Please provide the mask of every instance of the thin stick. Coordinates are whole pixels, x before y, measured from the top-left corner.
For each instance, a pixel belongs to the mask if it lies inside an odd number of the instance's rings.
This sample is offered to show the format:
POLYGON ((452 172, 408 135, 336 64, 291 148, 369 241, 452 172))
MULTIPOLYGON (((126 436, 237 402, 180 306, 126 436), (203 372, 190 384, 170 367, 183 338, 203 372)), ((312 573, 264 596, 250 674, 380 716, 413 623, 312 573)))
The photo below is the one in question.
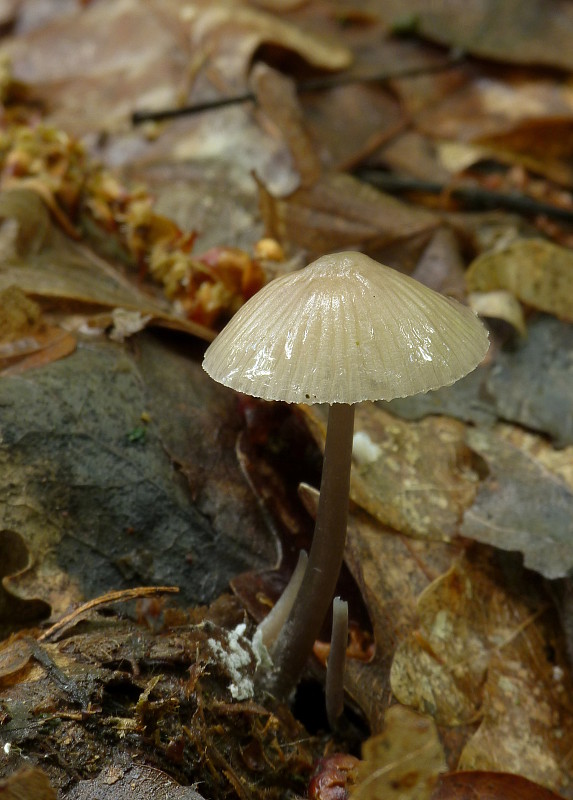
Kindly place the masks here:
POLYGON ((86 613, 95 608, 112 603, 119 602, 123 602, 142 597, 147 597, 167 593, 179 593, 179 587, 162 586, 157 587, 140 587, 131 589, 115 591, 91 600, 81 605, 55 623, 36 640, 39 642, 52 639, 78 620, 82 616, 86 613))
MULTIPOLYGON (((462 59, 455 56, 436 65, 430 66, 426 65, 391 71, 385 71, 371 75, 354 75, 350 73, 339 75, 316 78, 301 82, 297 86, 297 92, 308 92, 324 90, 354 83, 380 82, 411 77, 443 71, 459 65, 462 59)), ((160 121, 216 110, 231 105, 237 105, 249 102, 257 102, 255 92, 247 91, 242 93, 228 97, 224 97, 179 107, 154 111, 150 110, 135 110, 131 117, 133 126, 148 121, 160 121)))
POLYGON ((543 215, 554 219, 573 222, 573 209, 563 208, 528 196, 518 192, 497 192, 469 183, 463 184, 457 183, 450 185, 392 174, 373 168, 361 168, 355 173, 358 178, 379 188, 386 192, 402 193, 407 192, 415 192, 434 195, 444 195, 448 198, 461 202, 466 208, 484 210, 502 209, 526 215, 543 215))

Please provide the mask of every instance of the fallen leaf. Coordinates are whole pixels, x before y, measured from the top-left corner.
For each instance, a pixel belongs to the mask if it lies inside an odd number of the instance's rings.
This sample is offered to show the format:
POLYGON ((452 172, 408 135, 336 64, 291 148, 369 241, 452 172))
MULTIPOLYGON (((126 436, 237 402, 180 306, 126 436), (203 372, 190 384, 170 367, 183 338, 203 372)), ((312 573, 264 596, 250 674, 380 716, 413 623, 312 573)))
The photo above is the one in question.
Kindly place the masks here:
POLYGON ((509 291, 522 302, 536 309, 550 313, 565 320, 573 321, 573 254, 565 248, 541 239, 516 240, 505 248, 483 254, 473 261, 466 274, 467 285, 470 292, 485 292, 502 289, 509 291))
POLYGON ((503 320, 509 324, 523 336, 527 335, 527 328, 522 308, 515 296, 506 290, 495 290, 486 292, 473 292, 468 295, 468 304, 479 316, 503 320))
MULTIPOLYGON (((505 426, 497 426, 494 430, 468 429, 467 443, 488 463, 489 475, 480 485, 473 505, 466 510, 460 531, 463 536, 483 542, 504 550, 517 551, 523 553, 525 566, 551 579, 565 577, 573 565, 573 483, 564 479, 563 474, 551 468, 552 447, 539 441, 536 453, 530 445, 526 448, 521 447, 520 439, 529 442, 534 436, 505 426), (545 458, 538 458, 538 451, 545 451, 545 458)), ((564 457, 570 459, 573 448, 564 457)))
POLYGON ((435 579, 449 568, 458 551, 457 545, 411 539, 383 526, 369 515, 356 509, 350 514, 345 557, 346 562, 363 597, 374 632, 375 650, 373 659, 366 664, 356 660, 347 660, 346 669, 345 688, 364 713, 372 732, 376 733, 382 729, 385 712, 391 701, 390 671, 396 648, 418 625, 417 598, 435 579))
POLYGON ((350 797, 364 800, 429 800, 440 772, 446 769, 444 754, 435 724, 430 718, 422 716, 399 704, 388 709, 383 732, 365 741, 362 746, 362 760, 358 767, 358 781, 351 788, 350 797))
POLYGON ((46 773, 38 767, 24 767, 4 779, 0 780, 0 796, 5 800, 49 800, 57 800, 57 796, 46 773))
POLYGON ((521 0, 508 0, 492 3, 487 0, 475 0, 470 4, 462 1, 439 0, 430 6, 423 0, 390 0, 381 9, 382 18, 391 26, 409 24, 418 34, 450 47, 457 47, 472 54, 505 62, 544 65, 569 69, 573 64, 567 44, 573 31, 573 12, 567 4, 556 0, 539 0, 525 3, 521 0), (461 18, 464 25, 459 24, 461 18))
POLYGON ((132 800, 135 792, 139 800, 195 800, 204 800, 203 796, 198 793, 194 788, 180 785, 164 771, 150 766, 132 763, 122 767, 114 765, 104 768, 97 777, 80 781, 66 793, 66 800, 102 800, 132 800))
POLYGON ((136 359, 120 346, 95 339, 82 342, 73 356, 25 374, 0 380, 1 479, 0 527, 17 533, 31 566, 5 580, 6 589, 23 599, 42 598, 58 614, 74 603, 112 589, 145 584, 180 585, 183 603, 206 602, 223 590, 232 576, 247 569, 268 567, 276 553, 234 457, 234 444, 240 424, 233 394, 219 389, 189 356, 149 340, 147 344, 140 337, 136 359), (226 441, 223 457, 218 449, 226 441), (184 472, 174 471, 174 462, 184 472))
MULTIPOLYGON (((457 421, 446 417, 429 417, 418 423, 406 422, 388 413, 374 403, 362 403, 356 408, 354 460, 351 482, 351 499, 385 525, 406 534, 437 540, 448 540, 456 535, 465 509, 472 505, 477 490, 481 466, 465 443, 465 426, 457 421), (361 459, 358 442, 363 439, 371 444, 373 456, 361 459), (432 463, 431 475, 428 471, 428 463, 432 463)), ((313 406, 303 408, 313 434, 322 447, 324 438, 324 412, 313 406)))
POLYGON ((49 121, 78 136, 104 129, 120 132, 136 104, 141 108, 173 107, 180 104, 195 85, 195 98, 223 85, 229 93, 244 88, 249 68, 255 51, 266 44, 294 52, 317 68, 339 70, 349 66, 352 54, 341 43, 310 34, 290 22, 240 2, 195 2, 183 5, 176 0, 149 3, 142 7, 136 0, 126 0, 119 4, 105 0, 88 5, 27 33, 3 41, 2 52, 11 59, 14 78, 33 85, 50 110, 49 121))
POLYGON ((540 582, 494 552, 473 549, 420 595, 418 606, 420 627, 398 646, 391 671, 391 687, 399 701, 431 715, 440 724, 449 726, 481 721, 477 730, 467 741, 460 759, 459 768, 505 771, 519 774, 557 791, 570 784, 568 761, 573 735, 567 699, 571 680, 556 616, 540 582))
POLYGON ((505 420, 548 435, 559 448, 573 443, 573 417, 570 400, 573 393, 573 372, 569 355, 573 346, 573 330, 571 325, 548 316, 541 315, 528 319, 527 337, 496 351, 493 364, 483 365, 452 386, 425 394, 377 404, 404 418, 418 420, 430 414, 444 414, 480 425, 494 423, 496 419, 505 420))
POLYGON ((437 225, 437 218, 430 212, 420 208, 411 207, 344 173, 326 173, 310 188, 301 188, 285 198, 275 198, 259 180, 261 210, 267 234, 282 242, 289 242, 306 250, 312 255, 340 249, 364 249, 371 252, 405 240, 421 238, 423 242, 437 225))
POLYGON ((64 236, 51 222, 46 206, 35 192, 25 189, 13 189, 0 194, 0 219, 16 222, 13 249, 0 266, 0 291, 16 286, 29 297, 61 305, 67 309, 71 303, 88 310, 119 307, 139 312, 155 322, 191 333, 206 339, 212 338, 212 333, 205 327, 179 317, 172 312, 167 302, 151 297, 126 278, 114 267, 85 248, 80 248, 64 236))
POLYGON ((443 775, 439 778, 438 785, 431 796, 431 800, 560 800, 560 797, 547 789, 518 775, 498 772, 462 771, 443 775))
POLYGON ((12 591, 11 581, 16 581, 30 571, 33 565, 33 561, 30 549, 24 537, 15 531, 3 528, 0 532, 0 580, 0 631, 4 636, 25 626, 49 616, 51 610, 49 605, 42 599, 40 591, 36 597, 22 598, 12 591))
POLYGON ((496 414, 501 419, 549 436, 558 448, 573 444, 573 413, 570 400, 573 393, 573 367, 570 356, 573 346, 573 326, 544 314, 528 320, 528 333, 527 338, 498 352, 484 383, 483 393, 492 399, 496 414))

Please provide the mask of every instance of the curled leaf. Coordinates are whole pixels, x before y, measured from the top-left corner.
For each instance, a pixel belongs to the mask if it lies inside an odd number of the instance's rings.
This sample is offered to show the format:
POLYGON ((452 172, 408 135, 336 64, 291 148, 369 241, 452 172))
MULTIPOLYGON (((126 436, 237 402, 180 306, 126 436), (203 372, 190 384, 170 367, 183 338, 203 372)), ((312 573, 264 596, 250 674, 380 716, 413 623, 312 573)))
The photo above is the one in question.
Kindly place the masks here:
POLYGON ((502 249, 486 252, 473 261, 467 272, 467 285, 470 292, 490 292, 496 290, 506 290, 531 307, 550 313, 562 319, 573 321, 573 252, 543 239, 519 239, 502 249))

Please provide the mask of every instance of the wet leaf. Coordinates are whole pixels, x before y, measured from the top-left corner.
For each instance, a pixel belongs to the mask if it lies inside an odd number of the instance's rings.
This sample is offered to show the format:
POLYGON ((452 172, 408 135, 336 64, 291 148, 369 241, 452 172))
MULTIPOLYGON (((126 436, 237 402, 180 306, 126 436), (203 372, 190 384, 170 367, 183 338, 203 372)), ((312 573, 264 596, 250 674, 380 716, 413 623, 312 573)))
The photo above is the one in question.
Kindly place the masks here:
POLYGON ((573 443, 573 417, 570 400, 573 392, 573 375, 570 354, 573 344, 573 328, 568 324, 547 316, 541 315, 528 320, 527 338, 516 342, 509 342, 506 347, 497 351, 493 363, 479 368, 454 385, 427 394, 378 404, 407 419, 420 419, 429 414, 446 414, 462 420, 472 421, 477 424, 493 423, 496 417, 545 434, 552 438, 559 448, 573 443))
POLYGON ((350 516, 345 559, 363 597, 373 626, 375 645, 374 659, 367 664, 354 660, 347 660, 345 686, 350 695, 363 711, 373 732, 378 732, 382 729, 385 711, 391 700, 389 675, 394 653, 400 642, 417 627, 417 597, 432 581, 449 568, 456 553, 456 547, 446 543, 415 540, 384 527, 363 512, 355 511, 350 516))
POLYGON ((429 717, 423 717, 400 705, 394 705, 387 712, 383 732, 365 741, 362 747, 363 761, 359 763, 357 784, 351 789, 351 797, 366 800, 428 800, 440 772, 445 771, 445 759, 436 727, 429 717))
POLYGON ((143 7, 135 0, 128 0, 120 5, 110 2, 91 4, 39 28, 4 42, 3 51, 10 57, 16 78, 38 86, 42 97, 50 106, 52 122, 75 134, 82 135, 104 127, 109 130, 121 128, 137 103, 140 108, 177 105, 189 92, 194 81, 201 93, 223 83, 229 92, 244 88, 250 62, 256 50, 266 43, 293 52, 317 67, 336 70, 348 67, 352 55, 341 43, 323 40, 278 17, 243 4, 194 2, 184 8, 175 0, 143 7), (62 50, 62 42, 66 43, 65 55, 62 50), (126 40, 124 30, 131 31, 126 40))
POLYGON ((485 292, 502 289, 509 291, 521 301, 532 307, 552 314, 566 320, 573 321, 573 256, 569 250, 542 239, 516 240, 505 248, 480 255, 470 266, 467 273, 467 284, 470 291, 485 292))
MULTIPOLYGON (((32 596, 28 599, 20 597, 12 592, 11 581, 17 581, 31 571, 33 561, 29 547, 23 537, 13 530, 5 529, 0 531, 0 576, 2 580, 0 584, 0 633, 5 636, 9 633, 22 627, 26 624, 47 617, 50 613, 50 606, 42 600, 32 596)), ((36 596, 41 598, 41 591, 36 596)))

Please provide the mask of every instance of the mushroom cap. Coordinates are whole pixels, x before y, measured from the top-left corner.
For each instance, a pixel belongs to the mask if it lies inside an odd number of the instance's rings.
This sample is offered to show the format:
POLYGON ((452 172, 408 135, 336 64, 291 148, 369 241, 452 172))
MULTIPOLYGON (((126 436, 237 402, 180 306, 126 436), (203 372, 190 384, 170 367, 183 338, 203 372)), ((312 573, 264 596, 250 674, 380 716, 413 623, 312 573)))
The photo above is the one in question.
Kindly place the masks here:
POLYGON ((302 270, 279 277, 268 284, 243 305, 206 351, 203 367, 213 379, 240 392, 265 399, 301 403, 346 403, 403 397, 451 384, 475 368, 487 353, 489 342, 486 329, 472 310, 429 289, 413 279, 356 252, 341 252, 321 257, 302 270))

